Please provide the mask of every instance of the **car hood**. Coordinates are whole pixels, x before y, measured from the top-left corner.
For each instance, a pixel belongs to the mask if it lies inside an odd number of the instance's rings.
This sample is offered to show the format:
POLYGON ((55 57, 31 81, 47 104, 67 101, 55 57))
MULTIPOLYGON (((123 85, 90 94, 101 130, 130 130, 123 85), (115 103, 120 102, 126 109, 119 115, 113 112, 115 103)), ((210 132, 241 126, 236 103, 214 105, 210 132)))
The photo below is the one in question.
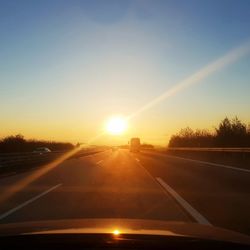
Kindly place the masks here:
POLYGON ((211 240, 249 244, 250 246, 250 236, 224 229, 221 228, 194 223, 174 222, 169 222, 153 220, 123 219, 75 219, 71 220, 41 221, 3 224, 0 225, 0 236, 8 235, 29 234, 96 234, 112 234, 116 233, 125 234, 160 235, 167 236, 177 236, 188 237, 211 240))

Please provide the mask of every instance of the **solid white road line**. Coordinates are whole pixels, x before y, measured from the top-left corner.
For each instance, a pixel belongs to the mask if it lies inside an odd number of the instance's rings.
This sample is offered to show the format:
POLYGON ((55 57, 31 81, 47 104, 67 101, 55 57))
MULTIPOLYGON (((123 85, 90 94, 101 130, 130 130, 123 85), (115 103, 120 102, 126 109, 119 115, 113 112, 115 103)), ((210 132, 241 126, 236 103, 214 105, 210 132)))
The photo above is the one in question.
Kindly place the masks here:
POLYGON ((54 186, 51 188, 36 196, 14 208, 6 212, 1 215, 0 216, 0 220, 1 220, 17 211, 18 210, 24 207, 40 198, 50 192, 54 190, 63 184, 59 184, 55 186, 54 186))
POLYGON ((98 165, 102 163, 104 161, 102 160, 99 161, 95 164, 99 164, 98 165))
POLYGON ((182 206, 197 222, 204 225, 211 225, 211 223, 202 215, 195 209, 185 200, 177 193, 167 184, 160 178, 158 176, 156 179, 163 188, 182 206))
POLYGON ((222 164, 220 164, 209 162, 204 161, 196 160, 193 159, 180 157, 167 155, 167 157, 179 159, 189 161, 203 164, 213 166, 225 168, 234 170, 246 172, 250 173, 250 170, 248 169, 239 168, 235 167, 222 164))

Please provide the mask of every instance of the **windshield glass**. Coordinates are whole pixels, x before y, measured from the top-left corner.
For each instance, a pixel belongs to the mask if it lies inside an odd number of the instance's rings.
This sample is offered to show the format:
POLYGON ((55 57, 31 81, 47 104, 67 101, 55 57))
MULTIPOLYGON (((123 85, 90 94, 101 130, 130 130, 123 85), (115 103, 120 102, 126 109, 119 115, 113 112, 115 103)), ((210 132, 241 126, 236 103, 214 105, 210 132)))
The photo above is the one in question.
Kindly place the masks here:
POLYGON ((228 229, 250 235, 249 211, 250 207, 250 69, 250 1, 211 0, 197 1, 130 0, 118 1, 114 0, 68 1, 50 0, 38 1, 2 0, 0 4, 0 120, 0 224, 96 218, 94 219, 114 218, 151 220, 170 222, 194 223, 228 229))

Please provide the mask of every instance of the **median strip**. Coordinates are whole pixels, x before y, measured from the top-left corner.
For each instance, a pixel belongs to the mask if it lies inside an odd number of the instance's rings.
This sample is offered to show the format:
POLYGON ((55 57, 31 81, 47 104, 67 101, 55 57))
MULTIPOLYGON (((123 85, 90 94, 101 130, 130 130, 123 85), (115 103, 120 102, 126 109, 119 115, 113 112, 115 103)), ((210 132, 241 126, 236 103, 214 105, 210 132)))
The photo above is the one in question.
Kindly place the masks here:
POLYGON ((54 190, 63 184, 59 184, 55 186, 54 186, 51 188, 36 196, 30 199, 14 208, 6 212, 1 215, 0 216, 0 220, 1 220, 14 213, 24 207, 40 198, 45 195, 54 190))
POLYGON ((189 214, 200 224, 207 225, 211 225, 211 223, 202 215, 195 209, 185 200, 176 192, 167 184, 160 178, 158 177, 156 177, 156 179, 163 188, 179 203, 188 213, 189 214))

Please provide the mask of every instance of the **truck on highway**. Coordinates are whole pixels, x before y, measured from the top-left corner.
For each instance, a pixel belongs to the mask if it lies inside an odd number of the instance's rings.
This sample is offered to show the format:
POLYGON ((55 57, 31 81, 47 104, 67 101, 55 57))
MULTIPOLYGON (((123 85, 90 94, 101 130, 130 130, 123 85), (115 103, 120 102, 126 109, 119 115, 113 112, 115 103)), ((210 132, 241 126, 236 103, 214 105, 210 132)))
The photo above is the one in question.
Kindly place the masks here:
POLYGON ((141 146, 140 142, 140 138, 131 138, 130 141, 130 152, 140 152, 140 146, 141 146))

